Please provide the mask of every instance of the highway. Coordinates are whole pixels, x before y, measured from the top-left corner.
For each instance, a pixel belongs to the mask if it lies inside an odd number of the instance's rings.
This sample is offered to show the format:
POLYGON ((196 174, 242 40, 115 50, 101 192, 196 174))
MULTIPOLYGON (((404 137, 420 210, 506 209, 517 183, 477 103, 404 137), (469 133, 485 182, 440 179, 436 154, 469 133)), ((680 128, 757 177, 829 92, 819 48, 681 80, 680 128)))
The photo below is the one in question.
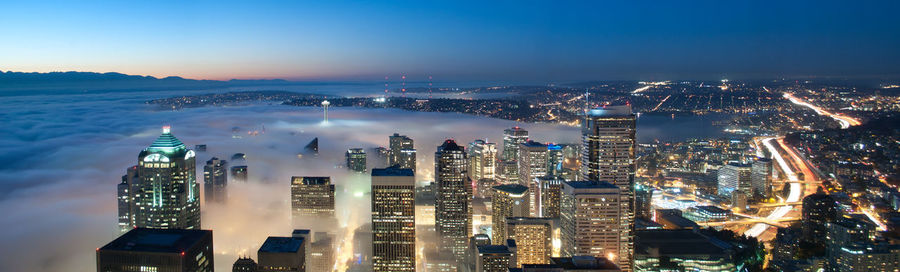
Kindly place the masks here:
POLYGON ((821 108, 821 107, 813 105, 802 99, 797 97, 790 93, 785 92, 783 96, 796 105, 800 105, 809 108, 813 110, 818 114, 827 116, 832 118, 839 122, 842 129, 848 128, 852 126, 856 126, 862 124, 859 120, 854 118, 838 114, 836 114, 821 108))
MULTIPOLYGON (((798 155, 793 152, 785 145, 782 138, 771 137, 760 140, 773 157, 786 177, 790 185, 787 199, 782 200, 783 205, 776 208, 766 217, 766 220, 774 222, 780 221, 789 213, 794 209, 794 205, 789 204, 798 202, 804 194, 802 184, 791 165, 795 166, 803 172, 806 180, 811 180, 815 177, 798 155), (776 140, 783 150, 790 155, 791 162, 789 163, 774 145, 772 142, 776 140), (808 170, 809 175, 805 174, 808 170)), ((765 223, 757 223, 743 234, 753 237, 758 237, 769 229, 770 225, 765 223)))

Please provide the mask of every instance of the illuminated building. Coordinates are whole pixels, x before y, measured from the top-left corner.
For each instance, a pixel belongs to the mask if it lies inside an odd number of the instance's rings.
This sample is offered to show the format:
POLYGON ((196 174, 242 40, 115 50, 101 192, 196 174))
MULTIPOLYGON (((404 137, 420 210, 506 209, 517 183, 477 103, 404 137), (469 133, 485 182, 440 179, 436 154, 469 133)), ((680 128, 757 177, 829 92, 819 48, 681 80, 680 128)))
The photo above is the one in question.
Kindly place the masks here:
POLYGON ((820 188, 816 194, 809 195, 803 198, 802 203, 802 215, 801 222, 802 236, 804 240, 817 244, 824 244, 827 232, 827 223, 836 221, 840 216, 840 212, 834 199, 820 188))
POLYGON ((307 267, 307 271, 331 271, 334 266, 334 242, 333 235, 331 235, 326 232, 316 232, 314 236, 314 241, 310 244, 309 251, 307 255, 308 264, 307 267))
POLYGON ((468 154, 469 162, 469 175, 473 180, 490 179, 494 179, 495 175, 497 156, 496 143, 489 143, 483 140, 478 139, 469 144, 468 154))
POLYGON ((511 240, 504 245, 485 245, 477 246, 476 250, 475 271, 478 272, 508 272, 510 267, 514 267, 516 262, 515 247, 515 242, 511 240))
POLYGON ((232 267, 232 272, 258 272, 258 266, 256 262, 252 259, 248 257, 241 257, 235 261, 232 267))
POLYGON ((373 253, 372 258, 374 271, 416 271, 415 222, 415 179, 414 172, 410 169, 399 168, 399 165, 387 168, 376 168, 371 170, 372 184, 372 233, 373 253))
POLYGON ((131 206, 132 221, 134 226, 142 228, 199 229, 201 225, 199 195, 200 191, 199 184, 196 180, 195 153, 191 150, 187 149, 183 143, 172 135, 168 127, 163 127, 163 133, 151 145, 140 153, 138 158, 137 177, 135 184, 130 185, 133 202, 131 206))
POLYGON ((247 182, 248 180, 248 167, 245 165, 239 165, 235 166, 231 166, 231 173, 232 181, 237 182, 247 182))
POLYGON ((390 166, 389 164, 390 162, 391 157, 390 152, 391 154, 390 149, 383 147, 377 147, 373 149, 374 159, 374 166, 378 168, 382 168, 390 166))
POLYGON ((208 203, 222 203, 226 202, 227 196, 227 179, 228 169, 226 161, 214 157, 207 161, 204 167, 204 181, 205 201, 208 203))
POLYGON ((464 264, 458 261, 452 252, 443 250, 437 247, 430 247, 425 249, 424 254, 424 265, 425 271, 434 272, 459 272, 458 265, 464 264))
POLYGON ((618 202, 624 200, 621 189, 617 186, 607 182, 595 181, 564 182, 560 210, 561 240, 561 256, 585 256, 604 257, 616 262, 621 266, 630 268, 632 244, 631 230, 632 226, 623 224, 627 217, 622 215, 627 213, 626 206, 618 202))
POLYGON ((635 216, 638 218, 650 218, 651 214, 653 193, 653 188, 647 186, 639 183, 635 185, 635 216))
POLYGON ((844 217, 832 222, 826 223, 827 227, 826 247, 827 253, 827 259, 832 267, 836 267, 840 266, 836 262, 841 256, 849 252, 842 252, 845 247, 849 248, 857 245, 870 243, 875 240, 876 226, 864 218, 848 217, 844 217))
POLYGON ((528 138, 528 131, 517 126, 512 128, 506 129, 504 130, 503 149, 502 153, 501 160, 506 161, 515 161, 518 157, 518 148, 520 144, 525 142, 528 138))
POLYGON ((855 243, 848 245, 841 246, 833 260, 835 264, 832 269, 837 272, 872 271, 897 271, 900 267, 900 245, 884 243, 873 243, 855 243))
POLYGON ((530 216, 536 216, 539 212, 539 190, 537 183, 534 179, 538 177, 544 177, 547 173, 547 158, 548 152, 547 145, 530 140, 519 145, 518 155, 519 181, 520 185, 528 186, 530 191, 534 192, 530 197, 530 216))
POLYGON ((466 252, 466 258, 460 267, 465 269, 461 271, 468 271, 466 272, 476 271, 475 263, 478 255, 477 250, 478 246, 491 245, 491 240, 489 236, 485 234, 476 234, 469 238, 469 243, 468 248, 466 252))
POLYGON ((507 161, 502 160, 498 162, 497 176, 498 181, 502 184, 515 184, 519 183, 518 165, 517 161, 513 160, 507 161))
POLYGON ((732 215, 732 211, 722 209, 716 206, 709 206, 706 205, 702 206, 698 206, 692 207, 687 209, 687 212, 683 215, 688 219, 697 222, 703 222, 724 221, 729 219, 732 215))
POLYGON ((174 272, 213 271, 214 267, 213 242, 212 230, 160 229, 136 228, 120 236, 102 247, 98 248, 96 253, 97 271, 103 272, 124 271, 169 271, 174 272))
POLYGON ((721 167, 718 171, 718 177, 717 181, 718 187, 718 195, 726 197, 733 197, 733 191, 739 191, 744 194, 748 194, 752 191, 751 176, 751 166, 735 163, 731 163, 721 167))
POLYGON ((538 198, 539 209, 540 213, 538 215, 539 217, 558 218, 559 216, 561 195, 562 191, 562 184, 565 180, 557 176, 545 176, 537 178, 538 198))
POLYGON ((133 194, 130 193, 132 190, 131 186, 137 186, 136 180, 138 180, 137 171, 137 165, 130 167, 126 170, 126 175, 122 175, 122 182, 117 185, 118 222, 118 226, 121 232, 124 233, 130 231, 134 225, 132 221, 132 210, 133 194))
POLYGON ((563 177, 563 167, 565 159, 565 152, 562 145, 552 144, 554 143, 548 143, 547 146, 548 153, 547 154, 547 160, 546 175, 557 177, 563 177))
MULTIPOLYGON (((629 104, 617 106, 607 106, 590 110, 582 124, 582 162, 581 180, 603 182, 614 185, 620 189, 619 199, 613 199, 602 197, 591 201, 600 201, 599 205, 619 205, 617 212, 606 211, 619 217, 612 218, 602 224, 602 228, 608 228, 610 237, 605 237, 600 239, 609 239, 614 237, 618 241, 604 240, 591 245, 592 249, 583 249, 581 245, 573 245, 574 252, 586 252, 582 254, 572 254, 567 256, 586 255, 601 257, 615 256, 608 258, 617 263, 623 271, 631 271, 631 267, 633 248, 633 234, 635 210, 633 206, 635 202, 634 195, 635 152, 636 146, 635 134, 636 118, 629 104), (614 221, 618 226, 608 225, 614 221), (604 255, 597 255, 602 251, 604 255)), ((596 190, 602 194, 607 194, 606 189, 600 189, 606 185, 592 185, 587 188, 580 188, 570 187, 572 192, 577 195, 579 190, 596 190)), ((577 186, 582 186, 588 184, 579 182, 577 186)), ((571 201, 574 196, 569 196, 571 201)))
POLYGON ((304 237, 293 236, 289 237, 279 237, 271 236, 266 239, 257 252, 258 260, 258 271, 263 272, 274 272, 278 271, 293 272, 306 272, 306 253, 308 240, 304 237))
POLYGON ((506 239, 506 219, 509 217, 527 217, 529 214, 529 194, 528 187, 517 184, 506 184, 493 187, 494 191, 492 197, 492 227, 491 240, 496 245, 502 244, 506 239))
POLYGON ((367 168, 366 165, 366 154, 363 148, 351 148, 345 153, 347 167, 352 171, 361 173, 365 172, 367 168))
POLYGON ((291 179, 291 193, 292 215, 295 219, 304 216, 315 216, 325 218, 330 218, 334 216, 335 208, 335 187, 331 182, 329 177, 303 177, 293 176, 291 179))
POLYGON ((436 186, 435 211, 436 230, 441 240, 441 247, 452 251, 456 258, 461 260, 464 256, 468 240, 472 233, 472 185, 467 172, 467 159, 465 151, 462 146, 457 145, 455 141, 448 139, 442 145, 438 147, 435 156, 435 182, 436 186))
MULTIPOLYGON (((729 243, 696 230, 644 230, 636 232, 636 242, 634 257, 634 271, 706 271, 715 272, 738 271, 738 265, 744 263, 739 258, 738 250, 742 250, 729 243)), ((745 254, 748 258, 754 256, 745 254)))
POLYGON ((751 182, 754 194, 765 198, 772 197, 773 167, 772 160, 765 158, 758 158, 752 163, 751 170, 751 182))
POLYGON ((548 264, 552 251, 552 236, 553 224, 552 219, 548 218, 522 217, 511 217, 507 218, 507 225, 506 230, 508 239, 516 240, 516 262, 515 267, 522 267, 523 264, 548 264))
POLYGON ((400 168, 405 169, 411 169, 414 173, 416 170, 416 151, 413 140, 405 135, 400 135, 395 133, 391 136, 389 136, 390 151, 389 162, 389 166, 399 165, 400 168))

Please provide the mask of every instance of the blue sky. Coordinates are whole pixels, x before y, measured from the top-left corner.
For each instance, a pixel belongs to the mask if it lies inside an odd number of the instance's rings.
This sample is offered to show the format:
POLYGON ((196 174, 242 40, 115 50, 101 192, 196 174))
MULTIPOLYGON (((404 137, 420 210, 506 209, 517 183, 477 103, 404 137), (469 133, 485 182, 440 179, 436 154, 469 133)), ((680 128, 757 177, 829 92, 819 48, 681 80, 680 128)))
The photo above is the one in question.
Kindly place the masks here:
POLYGON ((496 1, 485 3, 474 1, 445 2, 389 1, 344 2, 340 1, 143 1, 18 1, 0 3, 0 70, 27 71, 114 71, 133 74, 213 79, 248 78, 329 79, 375 79, 407 73, 413 80, 430 74, 437 80, 522 80, 559 81, 605 79, 690 79, 792 77, 801 76, 860 77, 898 77, 900 70, 900 16, 894 15, 900 6, 899 1, 664 1, 660 2, 604 1, 496 1))

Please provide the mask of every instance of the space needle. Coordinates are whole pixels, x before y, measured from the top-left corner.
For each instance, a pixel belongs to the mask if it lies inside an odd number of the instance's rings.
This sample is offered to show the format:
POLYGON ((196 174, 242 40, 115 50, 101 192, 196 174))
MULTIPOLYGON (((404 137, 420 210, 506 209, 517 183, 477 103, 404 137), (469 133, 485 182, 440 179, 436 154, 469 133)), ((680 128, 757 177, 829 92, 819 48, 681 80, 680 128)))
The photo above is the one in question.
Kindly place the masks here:
POLYGON ((324 118, 323 122, 326 123, 328 122, 327 113, 328 107, 330 104, 330 102, 326 100, 324 100, 321 104, 324 108, 324 118))

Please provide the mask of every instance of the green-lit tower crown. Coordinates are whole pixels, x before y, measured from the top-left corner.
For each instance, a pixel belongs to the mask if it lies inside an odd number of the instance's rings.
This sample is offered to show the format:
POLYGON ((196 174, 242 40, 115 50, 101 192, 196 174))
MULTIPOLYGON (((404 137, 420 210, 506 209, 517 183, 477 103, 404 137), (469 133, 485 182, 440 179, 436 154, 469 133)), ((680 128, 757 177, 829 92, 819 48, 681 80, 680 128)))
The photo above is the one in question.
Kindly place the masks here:
POLYGON ((147 148, 140 152, 138 159, 138 177, 129 187, 133 201, 131 206, 132 222, 135 227, 185 229, 200 229, 200 221, 199 183, 196 182, 195 155, 193 150, 187 149, 183 143, 170 133, 170 127, 163 127, 163 133, 147 148))

